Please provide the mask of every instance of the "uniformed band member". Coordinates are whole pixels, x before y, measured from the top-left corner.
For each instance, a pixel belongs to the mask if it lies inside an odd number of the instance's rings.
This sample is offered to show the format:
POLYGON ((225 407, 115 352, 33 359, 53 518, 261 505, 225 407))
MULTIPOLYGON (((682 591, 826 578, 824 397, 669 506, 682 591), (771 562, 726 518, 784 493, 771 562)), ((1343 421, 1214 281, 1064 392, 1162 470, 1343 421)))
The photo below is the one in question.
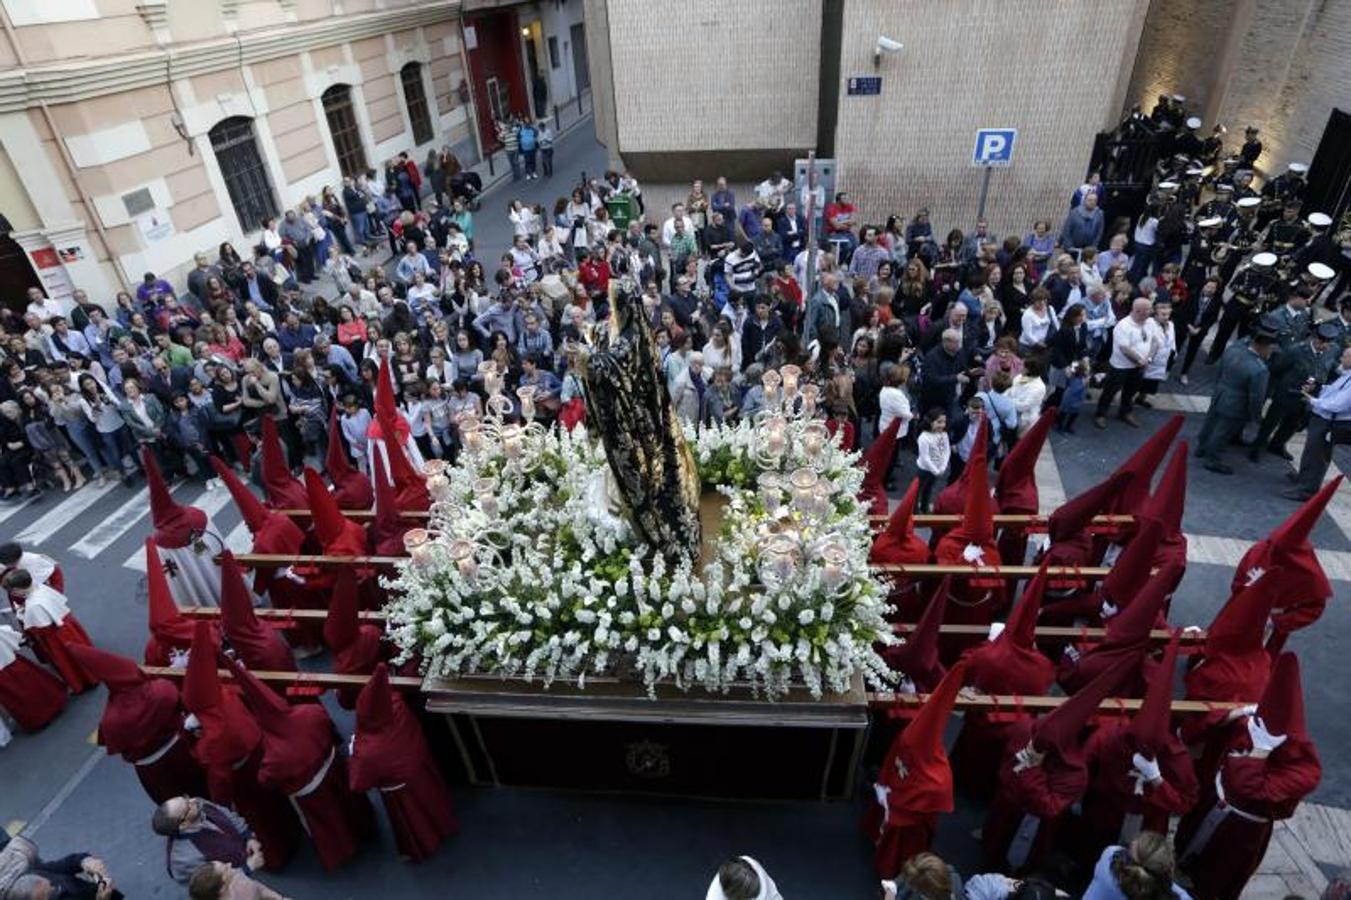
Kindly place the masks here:
POLYGON ((1237 330, 1240 335, 1245 335, 1264 310, 1275 306, 1283 296, 1283 289, 1275 274, 1276 256, 1271 253, 1257 253, 1249 261, 1249 265, 1240 271, 1227 290, 1228 295, 1216 334, 1206 361, 1212 365, 1219 361, 1231 337, 1237 330))
POLYGON ((1200 218, 1197 224, 1197 231, 1190 245, 1181 275, 1183 281, 1187 286, 1189 297, 1198 294, 1202 285, 1207 278, 1218 271, 1221 258, 1217 260, 1216 256, 1221 248, 1220 229, 1224 223, 1222 218, 1215 216, 1200 218))
POLYGON ((1270 223, 1261 241, 1262 248, 1274 254, 1279 258, 1291 258, 1309 239, 1310 233, 1299 215, 1302 207, 1301 201, 1291 199, 1283 206, 1280 217, 1270 223))
POLYGON ((1258 240, 1259 234, 1256 224, 1256 214, 1261 202, 1260 198, 1249 196, 1236 200, 1237 215, 1224 239, 1225 249, 1219 272, 1220 276, 1226 283, 1231 279, 1238 266, 1248 255, 1258 240))
POLYGON ((1211 135, 1204 140, 1202 152, 1199 156, 1200 161, 1209 166, 1217 166, 1223 147, 1223 139, 1228 130, 1221 123, 1216 123, 1213 127, 1211 135))
POLYGON ((1192 116, 1185 120, 1184 127, 1177 136, 1174 147, 1176 152, 1186 154, 1189 159, 1199 158, 1204 149, 1202 141, 1196 134, 1196 130, 1202 126, 1202 119, 1192 116))
POLYGON ((1267 180, 1261 191, 1262 207, 1258 215, 1258 228, 1265 228, 1270 222, 1279 217, 1285 204, 1293 201, 1302 203, 1307 185, 1305 178, 1308 168, 1306 164, 1298 162, 1290 162, 1286 172, 1267 180))
POLYGON ((1233 221, 1237 215, 1237 208, 1234 202, 1234 184, 1229 182, 1222 182, 1215 185, 1215 197, 1200 206, 1197 212, 1197 220, 1202 220, 1217 217, 1223 221, 1233 221))
POLYGON ((1308 391, 1325 382, 1337 360, 1327 352, 1340 333, 1335 323, 1321 323, 1306 339, 1280 351, 1270 363, 1270 403, 1264 415, 1257 435, 1249 451, 1249 460, 1256 462, 1262 449, 1288 461, 1295 459, 1284 446, 1291 436, 1304 428, 1308 413, 1307 401, 1308 391))
POLYGON ((1274 333, 1259 326, 1249 341, 1237 343, 1224 352, 1211 402, 1198 441, 1197 454, 1206 470, 1230 476, 1235 471, 1222 460, 1222 453, 1233 438, 1240 437, 1246 424, 1259 420, 1267 394, 1269 371, 1266 363, 1279 341, 1274 333))
POLYGON ((1245 167, 1252 168, 1260 157, 1264 146, 1258 139, 1259 129, 1254 126, 1248 126, 1245 130, 1245 141, 1239 152, 1240 160, 1245 167))

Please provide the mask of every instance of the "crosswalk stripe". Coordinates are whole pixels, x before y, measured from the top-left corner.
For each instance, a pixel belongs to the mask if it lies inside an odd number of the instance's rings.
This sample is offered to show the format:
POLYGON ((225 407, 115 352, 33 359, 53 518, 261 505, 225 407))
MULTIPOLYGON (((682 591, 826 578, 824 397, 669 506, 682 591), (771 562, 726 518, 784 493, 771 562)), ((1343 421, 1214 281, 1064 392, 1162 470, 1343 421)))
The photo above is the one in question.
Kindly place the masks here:
MULTIPOLYGON (((1226 537, 1191 534, 1186 535, 1188 545, 1187 556, 1189 562, 1218 565, 1235 567, 1254 542, 1226 537)), ((1351 552, 1317 549, 1317 557, 1328 577, 1333 580, 1351 581, 1351 552)))
MULTIPOLYGON (((1344 483, 1333 496, 1327 508, 1326 513, 1340 529, 1344 536, 1351 540, 1351 488, 1344 483)), ((1306 440, 1303 432, 1293 436, 1287 444, 1288 449, 1294 457, 1297 464, 1303 452, 1306 440)), ((1342 473, 1334 460, 1330 465, 1326 478, 1333 478, 1342 473)))
POLYGON ((1198 413, 1203 414, 1207 412, 1210 404, 1210 397, 1205 395, 1161 393, 1149 397, 1152 408, 1167 411, 1178 411, 1186 413, 1198 413))
POLYGON ((29 498, 21 502, 0 507, 0 523, 3 523, 34 502, 34 498, 29 498))
POLYGON ((69 548, 70 552, 87 559, 93 559, 117 540, 149 512, 148 498, 150 493, 144 487, 81 539, 69 548))
MULTIPOLYGON (((195 485, 199 493, 195 498, 175 497, 179 503, 201 509, 211 520, 232 501, 228 490, 223 489, 215 491, 206 490, 199 485, 195 485)), ((144 545, 139 545, 123 563, 123 567, 141 572, 145 572, 144 545)), ((219 531, 219 527, 213 522, 213 526, 219 531)))
POLYGON ((72 519, 104 495, 120 486, 120 482, 114 480, 101 485, 89 485, 65 497, 62 501, 39 517, 16 536, 15 540, 26 546, 38 546, 51 539, 55 533, 70 523, 72 519))
POLYGON ((1066 492, 1059 472, 1051 440, 1046 440, 1034 468, 1034 477, 1038 488, 1039 512, 1043 514, 1050 513, 1066 502, 1066 492))
POLYGON ((224 538, 225 548, 236 554, 247 552, 252 548, 252 535, 248 528, 246 523, 241 521, 224 538))

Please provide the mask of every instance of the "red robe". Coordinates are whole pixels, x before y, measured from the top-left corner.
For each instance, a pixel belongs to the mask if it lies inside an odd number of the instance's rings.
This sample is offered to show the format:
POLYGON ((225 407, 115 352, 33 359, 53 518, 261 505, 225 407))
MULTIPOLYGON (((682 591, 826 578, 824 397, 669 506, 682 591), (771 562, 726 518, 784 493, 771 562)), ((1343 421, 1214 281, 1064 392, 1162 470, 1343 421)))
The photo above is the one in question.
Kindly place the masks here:
POLYGON ((128 690, 110 688, 109 701, 99 725, 99 739, 109 754, 118 754, 131 764, 148 796, 157 804, 178 796, 202 796, 206 791, 205 775, 193 756, 190 742, 181 729, 183 718, 177 687, 167 680, 154 679, 128 690))
POLYGON ((1056 846, 1058 836, 1070 807, 1082 794, 1088 782, 1088 774, 1081 761, 1062 761, 1054 751, 1048 752, 1042 764, 1014 773, 1015 752, 1027 744, 1033 733, 1033 720, 1023 720, 1010 727, 1003 761, 1000 767, 1000 786, 988 810, 982 832, 985 871, 1024 872, 1036 871, 1056 846), (1015 868, 1007 859, 1011 847, 1021 830, 1025 832, 1034 828, 1035 832, 1024 861, 1015 868))
POLYGON ((1102 726, 1091 735, 1086 745, 1090 768, 1090 782, 1082 803, 1081 836, 1084 859, 1096 858, 1106 846, 1117 844, 1127 847, 1139 831, 1147 830, 1167 834, 1170 816, 1186 813, 1196 802, 1198 786, 1190 755, 1180 741, 1170 737, 1168 749, 1156 757, 1163 778, 1159 784, 1141 784, 1139 794, 1131 757, 1139 750, 1127 720, 1102 726))
POLYGON ((1251 744, 1244 721, 1233 723, 1229 748, 1218 773, 1228 805, 1228 814, 1222 814, 1214 780, 1202 785, 1200 800, 1180 822, 1174 840, 1179 868, 1193 881, 1192 896, 1209 900, 1236 900, 1264 857, 1273 831, 1273 820, 1291 817, 1300 801, 1316 787, 1321 777, 1321 764, 1312 742, 1301 735, 1290 734, 1284 743, 1263 760, 1250 756, 1251 744), (1213 825, 1213 830, 1207 840, 1205 833, 1213 825))
POLYGON ((429 858, 443 840, 458 831, 458 824, 453 814, 451 795, 433 759, 420 726, 401 698, 389 690, 386 669, 382 664, 362 692, 357 707, 357 729, 352 741, 353 752, 349 775, 352 791, 364 792, 374 787, 379 790, 391 824, 400 855, 415 862, 429 858))
POLYGON ((80 694, 96 684, 87 677, 70 654, 68 647, 72 644, 92 646, 92 642, 76 618, 71 614, 65 617, 58 626, 27 627, 24 633, 33 644, 36 651, 53 666, 72 693, 80 694))
POLYGON ((47 725, 65 708, 67 694, 65 685, 45 670, 23 656, 15 656, 12 662, 0 670, 0 708, 10 715, 23 730, 30 732, 38 731, 47 725))

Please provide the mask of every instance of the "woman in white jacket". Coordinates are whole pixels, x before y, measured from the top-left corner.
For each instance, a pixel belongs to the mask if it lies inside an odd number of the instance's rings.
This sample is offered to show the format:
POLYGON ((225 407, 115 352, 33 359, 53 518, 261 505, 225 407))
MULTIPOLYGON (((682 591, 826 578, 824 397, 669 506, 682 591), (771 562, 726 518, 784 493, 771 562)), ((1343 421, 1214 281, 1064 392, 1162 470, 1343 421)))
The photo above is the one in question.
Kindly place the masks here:
POLYGON ((1040 358, 1033 356, 1025 361, 1023 372, 1014 378, 1012 387, 1008 390, 1008 395, 1018 412, 1018 435, 1023 435, 1037 419, 1046 396, 1047 388, 1042 376, 1044 364, 1040 358))

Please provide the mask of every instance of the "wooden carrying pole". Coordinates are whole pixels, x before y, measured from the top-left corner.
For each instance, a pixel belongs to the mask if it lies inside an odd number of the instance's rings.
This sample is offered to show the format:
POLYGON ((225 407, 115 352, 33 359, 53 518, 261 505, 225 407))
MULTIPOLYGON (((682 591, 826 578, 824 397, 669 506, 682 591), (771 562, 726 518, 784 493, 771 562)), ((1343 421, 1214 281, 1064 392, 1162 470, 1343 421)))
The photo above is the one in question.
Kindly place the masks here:
MULTIPOLYGON (((902 575, 914 578, 940 578, 945 576, 1020 579, 1033 577, 1040 570, 1035 566, 974 566, 931 564, 879 564, 872 567, 879 573, 902 575)), ((408 558, 404 556, 344 556, 265 554, 242 553, 235 556, 237 564, 249 568, 280 568, 296 565, 336 568, 351 566, 392 566, 408 558)), ((1110 571, 1110 567, 1048 567, 1047 572, 1051 577, 1081 580, 1094 580, 1104 578, 1110 571)))
MULTIPOLYGON (((1055 708, 1069 698, 1056 696, 1023 697, 1008 695, 979 695, 959 694, 953 708, 962 710, 1040 713, 1055 708)), ((365 686, 370 676, 324 673, 266 671, 251 671, 258 680, 277 688, 332 689, 365 686)), ((902 694, 869 692, 866 696, 869 706, 874 710, 897 709, 919 709, 928 698, 928 694, 902 694)), ((1171 707, 1174 714, 1202 714, 1233 709, 1244 705, 1240 703, 1174 700, 1171 707)), ((1138 710, 1143 701, 1132 698, 1106 698, 1099 707, 1099 713, 1126 713, 1138 710)), ((140 666, 141 671, 148 676, 176 679, 183 678, 186 670, 166 667, 140 666)), ((396 689, 414 691, 422 689, 422 678, 407 676, 390 676, 390 684, 396 689)), ((223 681, 233 681, 233 672, 228 669, 219 669, 218 674, 223 681)))
MULTIPOLYGON (((1037 639, 1070 641, 1084 643, 1098 643, 1106 638, 1106 629, 1098 627, 1042 626, 1036 628, 1034 634, 1037 639)), ((282 623, 324 621, 329 611, 322 609, 281 609, 264 607, 255 609, 254 613, 259 619, 282 623)), ((938 631, 944 635, 985 637, 989 631, 988 625, 943 624, 938 631)), ((1191 627, 1180 633, 1180 644, 1182 648, 1192 647, 1199 649, 1206 639, 1206 630, 1191 627)), ((183 615, 195 618, 218 619, 221 613, 218 607, 196 606, 179 609, 183 615)), ((387 619, 382 611, 365 610, 358 613, 360 621, 379 624, 387 619)), ((1173 633, 1166 629, 1152 629, 1149 635, 1150 643, 1166 645, 1173 633)), ((893 624, 893 632, 903 635, 915 630, 914 624, 893 624)))

